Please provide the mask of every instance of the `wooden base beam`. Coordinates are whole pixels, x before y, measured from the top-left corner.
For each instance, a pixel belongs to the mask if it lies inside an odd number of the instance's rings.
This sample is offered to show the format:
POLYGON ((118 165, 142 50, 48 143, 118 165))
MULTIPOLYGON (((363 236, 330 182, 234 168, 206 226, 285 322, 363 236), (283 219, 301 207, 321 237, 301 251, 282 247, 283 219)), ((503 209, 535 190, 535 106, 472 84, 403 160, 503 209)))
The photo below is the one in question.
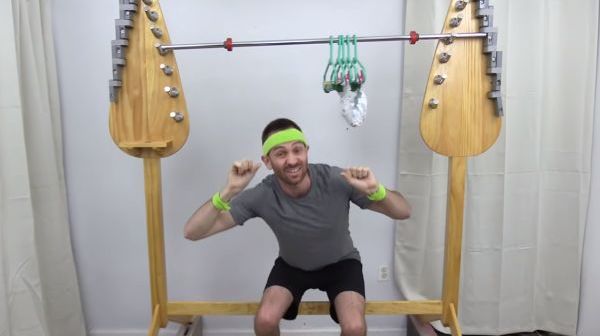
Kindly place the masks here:
MULTIPOLYGON (((176 316, 219 315, 254 315, 258 308, 259 302, 236 302, 196 301, 174 301, 167 304, 167 313, 170 318, 176 316)), ((369 301, 366 305, 366 314, 371 315, 434 315, 440 317, 442 312, 442 302, 438 300, 426 300, 422 301, 369 301)), ((329 302, 325 302, 310 301, 300 303, 299 315, 325 315, 329 314, 329 302)))

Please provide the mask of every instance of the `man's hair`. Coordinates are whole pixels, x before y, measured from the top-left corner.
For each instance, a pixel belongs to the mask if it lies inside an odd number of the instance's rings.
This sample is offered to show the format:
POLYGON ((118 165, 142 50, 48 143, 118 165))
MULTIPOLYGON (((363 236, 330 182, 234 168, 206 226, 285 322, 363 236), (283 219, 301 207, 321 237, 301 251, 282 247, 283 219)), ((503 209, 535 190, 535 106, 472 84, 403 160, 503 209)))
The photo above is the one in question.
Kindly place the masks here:
POLYGON ((276 132, 292 128, 302 131, 300 127, 293 121, 289 119, 285 118, 280 118, 272 121, 265 127, 262 133, 262 144, 264 144, 268 137, 272 134, 276 132))

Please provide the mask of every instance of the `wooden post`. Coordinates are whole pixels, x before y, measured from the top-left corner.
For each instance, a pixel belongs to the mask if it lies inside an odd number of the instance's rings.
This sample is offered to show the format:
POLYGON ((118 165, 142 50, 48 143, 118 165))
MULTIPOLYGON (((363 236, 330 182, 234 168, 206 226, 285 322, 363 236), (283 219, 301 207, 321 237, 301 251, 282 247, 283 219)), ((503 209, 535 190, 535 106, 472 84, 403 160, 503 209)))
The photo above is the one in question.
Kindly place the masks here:
POLYGON ((451 307, 457 311, 458 309, 461 259, 462 241, 463 218, 465 187, 465 182, 467 167, 467 157, 449 157, 448 184, 448 195, 446 225, 445 245, 444 278, 442 296, 442 321, 445 326, 451 325, 452 319, 451 307))
POLYGON ((148 245, 150 278, 151 300, 152 310, 158 309, 158 320, 161 327, 167 326, 167 301, 166 278, 163 225, 160 157, 151 150, 146 150, 143 155, 144 166, 145 188, 147 223, 148 245))

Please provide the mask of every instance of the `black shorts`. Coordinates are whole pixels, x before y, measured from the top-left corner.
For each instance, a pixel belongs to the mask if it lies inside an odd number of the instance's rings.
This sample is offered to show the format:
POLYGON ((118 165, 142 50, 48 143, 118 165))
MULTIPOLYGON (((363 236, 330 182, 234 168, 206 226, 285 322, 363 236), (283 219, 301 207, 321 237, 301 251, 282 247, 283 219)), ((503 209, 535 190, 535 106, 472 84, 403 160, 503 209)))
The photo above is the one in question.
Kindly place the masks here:
POLYGON ((299 304, 304 293, 307 289, 318 289, 326 292, 330 303, 330 315, 335 322, 339 324, 334 304, 335 297, 340 293, 346 291, 353 291, 358 293, 365 297, 365 288, 361 262, 355 259, 346 259, 330 265, 315 271, 307 271, 291 266, 280 257, 275 260, 274 265, 268 278, 265 288, 276 285, 289 289, 293 296, 293 301, 283 317, 284 319, 289 320, 295 319, 298 313, 299 304))

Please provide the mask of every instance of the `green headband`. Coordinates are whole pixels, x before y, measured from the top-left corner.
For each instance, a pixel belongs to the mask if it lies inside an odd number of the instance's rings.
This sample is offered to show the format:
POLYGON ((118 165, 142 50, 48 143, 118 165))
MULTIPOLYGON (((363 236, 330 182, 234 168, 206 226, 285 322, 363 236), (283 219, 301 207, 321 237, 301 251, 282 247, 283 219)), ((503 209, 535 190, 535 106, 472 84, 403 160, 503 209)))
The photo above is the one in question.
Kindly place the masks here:
POLYGON ((263 145, 263 153, 265 156, 275 147, 287 142, 298 141, 303 143, 307 145, 306 139, 303 133, 297 129, 292 128, 277 132, 269 136, 263 145))

